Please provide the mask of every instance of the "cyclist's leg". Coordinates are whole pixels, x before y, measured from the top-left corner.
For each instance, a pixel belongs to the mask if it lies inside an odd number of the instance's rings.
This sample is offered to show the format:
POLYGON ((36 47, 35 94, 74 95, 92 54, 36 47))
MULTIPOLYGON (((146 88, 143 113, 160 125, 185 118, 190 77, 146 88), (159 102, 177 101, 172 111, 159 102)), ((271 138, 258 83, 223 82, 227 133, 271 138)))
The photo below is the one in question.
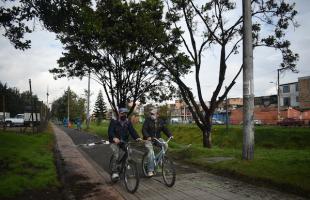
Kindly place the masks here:
POLYGON ((116 163, 119 157, 120 149, 118 145, 114 143, 113 142, 110 146, 111 150, 112 148, 112 153, 113 157, 111 161, 112 164, 111 169, 112 173, 118 173, 117 165, 116 163))
POLYGON ((145 144, 146 149, 147 147, 148 154, 147 156, 148 160, 147 158, 148 162, 148 172, 153 172, 155 167, 154 164, 154 151, 153 146, 151 141, 146 141, 145 144))

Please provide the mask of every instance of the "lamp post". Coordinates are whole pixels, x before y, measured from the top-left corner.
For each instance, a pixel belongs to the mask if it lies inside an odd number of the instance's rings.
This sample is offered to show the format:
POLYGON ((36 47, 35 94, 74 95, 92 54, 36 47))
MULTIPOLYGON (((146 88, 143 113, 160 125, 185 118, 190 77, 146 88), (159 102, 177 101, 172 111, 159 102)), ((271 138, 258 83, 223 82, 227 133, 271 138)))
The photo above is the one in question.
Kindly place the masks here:
POLYGON ((280 119, 280 94, 279 83, 278 85, 279 78, 277 82, 270 81, 272 82, 269 83, 272 83, 276 85, 277 95, 277 121, 281 120, 280 119))

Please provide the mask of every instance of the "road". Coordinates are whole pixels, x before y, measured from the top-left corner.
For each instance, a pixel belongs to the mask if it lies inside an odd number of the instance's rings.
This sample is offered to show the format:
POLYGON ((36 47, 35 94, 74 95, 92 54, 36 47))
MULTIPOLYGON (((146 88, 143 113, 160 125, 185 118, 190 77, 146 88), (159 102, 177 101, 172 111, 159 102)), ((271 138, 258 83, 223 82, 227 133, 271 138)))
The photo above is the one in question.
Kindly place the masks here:
MULTIPOLYGON (((124 199, 133 200, 139 199, 150 200, 154 199, 159 200, 189 199, 196 200, 208 199, 209 200, 227 200, 236 199, 240 200, 245 199, 269 199, 294 200, 298 199, 303 200, 304 198, 294 195, 281 192, 271 189, 256 186, 239 181, 211 174, 204 171, 192 168, 174 161, 176 165, 177 178, 174 187, 170 188, 165 186, 161 177, 160 176, 151 178, 141 178, 138 190, 135 194, 128 193, 120 183, 113 184, 108 181, 106 184, 110 184, 124 199)), ((105 180, 109 180, 108 170, 109 161, 111 154, 110 145, 102 144, 91 146, 82 145, 102 140, 100 137, 86 133, 82 131, 77 131, 73 129, 60 128, 70 136, 76 146, 83 154, 87 159, 105 179, 105 180)), ((140 167, 141 157, 142 154, 135 154, 137 155, 136 159, 140 167)), ((140 144, 139 150, 143 150, 143 148, 140 144)))

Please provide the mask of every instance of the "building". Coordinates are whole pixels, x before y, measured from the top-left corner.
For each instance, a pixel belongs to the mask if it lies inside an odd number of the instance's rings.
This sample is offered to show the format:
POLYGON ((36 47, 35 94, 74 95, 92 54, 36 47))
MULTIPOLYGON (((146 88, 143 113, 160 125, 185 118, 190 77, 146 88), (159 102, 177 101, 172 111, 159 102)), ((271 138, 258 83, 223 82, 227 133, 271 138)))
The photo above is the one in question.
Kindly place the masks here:
POLYGON ((298 78, 299 92, 299 107, 304 110, 306 109, 310 109, 310 76, 306 76, 308 77, 302 77, 298 78))
POLYGON ((278 100, 277 99, 277 95, 269 95, 271 96, 266 96, 254 97, 254 103, 255 107, 276 107, 277 105, 278 100))
POLYGON ((299 105, 299 86, 298 82, 293 82, 291 83, 281 84, 279 87, 280 104, 281 108, 282 106, 287 107, 298 107, 299 105))

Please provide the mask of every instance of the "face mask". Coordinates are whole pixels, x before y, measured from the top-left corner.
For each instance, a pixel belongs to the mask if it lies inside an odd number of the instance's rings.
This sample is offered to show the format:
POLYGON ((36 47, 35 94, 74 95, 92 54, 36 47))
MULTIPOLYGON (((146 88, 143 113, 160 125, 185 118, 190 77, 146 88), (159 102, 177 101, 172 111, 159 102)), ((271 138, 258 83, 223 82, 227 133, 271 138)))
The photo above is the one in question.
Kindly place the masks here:
POLYGON ((120 120, 124 121, 125 119, 126 121, 126 116, 124 115, 125 116, 120 116, 120 120))
POLYGON ((156 115, 151 115, 151 119, 155 120, 156 119, 156 115))

